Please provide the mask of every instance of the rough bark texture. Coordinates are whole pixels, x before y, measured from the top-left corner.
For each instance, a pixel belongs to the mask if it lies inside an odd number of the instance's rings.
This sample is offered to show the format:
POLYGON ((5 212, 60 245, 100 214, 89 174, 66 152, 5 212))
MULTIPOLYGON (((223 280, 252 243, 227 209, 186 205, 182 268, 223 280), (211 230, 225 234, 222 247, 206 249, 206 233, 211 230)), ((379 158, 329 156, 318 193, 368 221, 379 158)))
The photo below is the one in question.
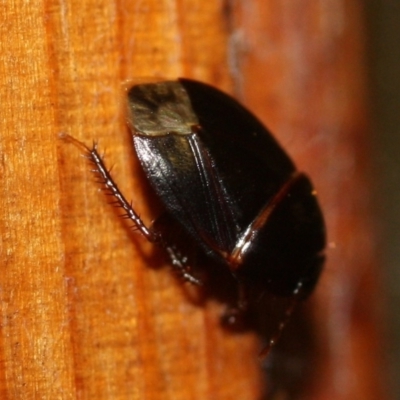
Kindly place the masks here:
MULTIPOLYGON (((67 133, 85 142, 99 141, 99 147, 107 152, 107 161, 115 166, 112 174, 146 220, 152 218, 146 197, 148 190, 133 154, 123 115, 123 81, 140 76, 189 77, 208 82, 236 95, 265 121, 301 168, 313 176, 327 218, 329 241, 327 268, 310 308, 316 345, 305 388, 290 398, 333 399, 384 399, 381 383, 379 312, 373 223, 369 201, 368 149, 363 52, 364 36, 360 1, 317 3, 305 0, 277 1, 123 0, 56 0, 28 1, 14 0, 1 3, 0 46, 0 158, 1 202, 0 217, 1 242, 0 305, 0 398, 5 399, 133 399, 188 400, 259 399, 264 389, 257 353, 259 346, 255 333, 232 334, 221 329, 218 316, 224 306, 210 301, 202 308, 188 300, 187 291, 164 267, 164 258, 120 221, 117 211, 108 205, 79 150, 59 139, 59 133, 67 133)), ((274 398, 287 398, 289 383, 281 382, 274 398)))

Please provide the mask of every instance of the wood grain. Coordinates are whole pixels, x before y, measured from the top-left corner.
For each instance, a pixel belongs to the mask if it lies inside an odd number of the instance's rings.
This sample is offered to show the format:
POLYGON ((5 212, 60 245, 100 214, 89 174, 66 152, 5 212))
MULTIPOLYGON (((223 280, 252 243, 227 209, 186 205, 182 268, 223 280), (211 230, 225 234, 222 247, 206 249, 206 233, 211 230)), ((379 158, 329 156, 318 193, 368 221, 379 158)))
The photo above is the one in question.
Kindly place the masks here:
MULTIPOLYGON (((311 1, 277 2, 263 1, 135 0, 45 0, 34 2, 14 0, 1 3, 0 46, 0 120, 1 262, 0 285, 0 398, 7 399, 138 399, 186 400, 261 399, 263 380, 257 353, 260 346, 255 333, 233 334, 222 330, 218 319, 224 305, 209 301, 203 308, 188 300, 187 289, 169 273, 164 257, 122 223, 117 211, 108 205, 79 150, 58 137, 65 132, 90 145, 94 139, 106 153, 106 161, 114 167, 113 176, 147 222, 153 218, 152 201, 146 202, 149 190, 133 156, 123 114, 123 81, 142 76, 193 77, 236 94, 270 126, 300 166, 313 176, 327 217, 329 236, 328 265, 314 302, 313 317, 317 324, 318 350, 314 374, 304 396, 315 399, 384 399, 380 377, 379 286, 374 278, 378 267, 375 256, 373 222, 369 199, 367 131, 362 16, 358 0, 318 7, 311 1)), ((275 397, 288 395, 283 387, 275 397)))

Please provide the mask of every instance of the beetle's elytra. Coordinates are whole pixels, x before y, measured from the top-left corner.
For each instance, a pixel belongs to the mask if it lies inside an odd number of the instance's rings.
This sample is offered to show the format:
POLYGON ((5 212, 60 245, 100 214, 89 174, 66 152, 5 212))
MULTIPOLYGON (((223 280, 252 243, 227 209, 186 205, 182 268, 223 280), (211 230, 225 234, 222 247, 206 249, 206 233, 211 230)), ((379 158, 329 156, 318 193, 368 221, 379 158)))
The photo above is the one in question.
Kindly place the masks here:
MULTIPOLYGON (((306 296, 311 293, 318 279, 324 262, 325 226, 312 184, 306 175, 297 171, 294 165, 269 132, 255 117, 234 99, 209 85, 186 79, 138 84, 128 90, 128 120, 132 133, 134 148, 149 182, 163 203, 168 217, 180 226, 211 259, 227 267, 236 280, 243 297, 238 300, 239 309, 246 307, 245 294, 254 289, 280 296, 306 296)), ((149 240, 162 246, 168 253, 174 266, 191 282, 201 284, 200 280, 192 275, 188 260, 184 256, 183 249, 178 249, 155 224, 148 227, 125 199, 112 179, 95 147, 90 152, 90 156, 106 185, 142 234, 149 240)))

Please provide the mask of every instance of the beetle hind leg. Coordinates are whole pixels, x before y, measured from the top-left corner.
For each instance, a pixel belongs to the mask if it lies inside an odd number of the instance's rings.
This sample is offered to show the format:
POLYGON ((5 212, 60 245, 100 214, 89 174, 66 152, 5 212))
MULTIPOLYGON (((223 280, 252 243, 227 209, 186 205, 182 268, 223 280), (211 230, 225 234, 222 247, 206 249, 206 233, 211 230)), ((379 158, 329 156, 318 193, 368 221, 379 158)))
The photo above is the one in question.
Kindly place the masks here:
POLYGON ((150 230, 157 232, 160 238, 160 245, 167 253, 172 267, 174 271, 182 280, 190 283, 196 286, 203 286, 204 284, 203 280, 192 273, 192 264, 196 259, 195 252, 196 247, 193 246, 193 242, 185 235, 183 229, 177 222, 168 212, 163 212, 158 218, 154 220, 150 230), (184 253, 179 249, 185 249, 185 253, 184 253))
POLYGON ((188 282, 197 286, 203 286, 203 281, 192 274, 190 270, 191 269, 187 262, 187 257, 182 256, 173 246, 166 245, 165 248, 169 256, 172 266, 177 273, 183 280, 188 282))
POLYGON ((238 282, 238 296, 236 304, 227 308, 221 317, 221 321, 223 325, 231 329, 239 330, 243 329, 246 325, 246 318, 249 307, 248 298, 245 286, 238 282))

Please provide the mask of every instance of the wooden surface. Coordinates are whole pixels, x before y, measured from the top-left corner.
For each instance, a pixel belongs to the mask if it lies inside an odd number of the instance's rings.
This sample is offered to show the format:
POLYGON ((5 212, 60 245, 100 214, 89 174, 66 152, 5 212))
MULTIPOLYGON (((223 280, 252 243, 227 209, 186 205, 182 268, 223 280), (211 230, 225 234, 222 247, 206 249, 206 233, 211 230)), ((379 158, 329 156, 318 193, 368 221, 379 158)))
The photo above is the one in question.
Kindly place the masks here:
MULTIPOLYGON (((381 384, 380 303, 373 221, 369 201, 368 139, 366 112, 361 1, 315 3, 307 0, 229 2, 185 0, 112 1, 108 0, 68 1, 47 0, 32 2, 15 0, 1 3, 0 46, 0 161, 1 198, 0 219, 1 240, 0 307, 0 399, 158 399, 189 400, 260 399, 263 383, 257 352, 260 346, 254 333, 235 335, 222 330, 218 321, 223 305, 211 302, 202 308, 188 301, 186 290, 170 274, 161 254, 128 230, 98 190, 88 166, 76 148, 60 140, 59 133, 67 133, 89 144, 95 139, 106 152, 109 165, 116 164, 112 174, 146 219, 153 217, 144 198, 147 190, 133 155, 123 117, 122 81, 139 76, 191 77, 208 82, 238 96, 266 122, 303 171, 311 174, 327 216, 329 243, 327 268, 310 308, 316 331, 317 351, 306 391, 292 398, 333 399, 385 399, 381 384)), ((284 384, 275 398, 286 398, 284 384)))

